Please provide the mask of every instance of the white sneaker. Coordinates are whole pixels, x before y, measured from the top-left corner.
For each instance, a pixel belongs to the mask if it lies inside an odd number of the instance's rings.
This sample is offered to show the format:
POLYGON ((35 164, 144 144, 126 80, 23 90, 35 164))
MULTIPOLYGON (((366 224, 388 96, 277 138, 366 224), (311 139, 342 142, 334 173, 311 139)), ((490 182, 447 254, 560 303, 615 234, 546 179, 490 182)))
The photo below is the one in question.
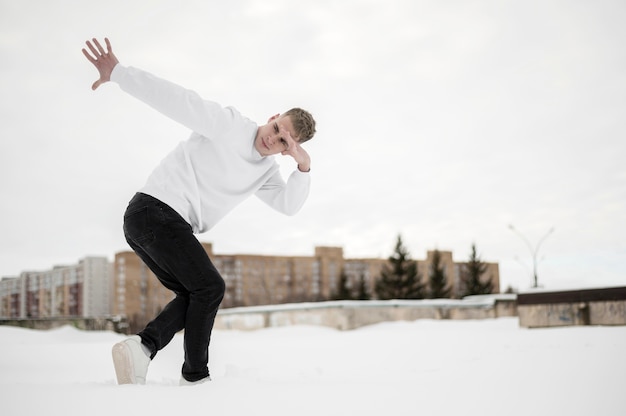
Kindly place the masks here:
POLYGON ((191 386, 195 385, 202 384, 211 380, 210 376, 208 376, 202 379, 193 382, 186 380, 182 375, 179 382, 179 386, 191 386))
POLYGON ((118 384, 145 384, 147 371, 151 360, 144 351, 141 344, 141 339, 137 334, 127 339, 114 345, 112 349, 112 355, 118 384))

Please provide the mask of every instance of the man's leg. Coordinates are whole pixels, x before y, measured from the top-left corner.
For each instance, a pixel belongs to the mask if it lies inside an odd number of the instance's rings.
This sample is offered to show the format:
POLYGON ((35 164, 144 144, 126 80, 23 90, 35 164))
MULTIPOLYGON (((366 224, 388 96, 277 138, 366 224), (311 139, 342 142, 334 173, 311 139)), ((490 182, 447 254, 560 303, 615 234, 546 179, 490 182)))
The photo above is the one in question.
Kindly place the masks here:
POLYGON ((131 202, 125 216, 125 233, 132 246, 139 247, 138 253, 155 273, 164 285, 177 293, 177 297, 139 334, 147 345, 157 350, 163 348, 183 325, 185 332, 185 360, 182 370, 183 377, 190 382, 208 377, 208 347, 216 313, 223 297, 225 288, 224 282, 203 248, 194 235, 190 226, 175 211, 165 204, 149 196, 139 194, 131 202))
POLYGON ((150 358, 153 359, 158 351, 162 349, 171 341, 175 334, 184 328, 188 304, 189 296, 185 288, 166 272, 160 268, 142 248, 129 241, 129 244, 134 251, 165 287, 173 291, 177 295, 174 299, 168 303, 155 319, 149 323, 142 331, 137 334, 142 338, 142 342, 150 352, 150 358))

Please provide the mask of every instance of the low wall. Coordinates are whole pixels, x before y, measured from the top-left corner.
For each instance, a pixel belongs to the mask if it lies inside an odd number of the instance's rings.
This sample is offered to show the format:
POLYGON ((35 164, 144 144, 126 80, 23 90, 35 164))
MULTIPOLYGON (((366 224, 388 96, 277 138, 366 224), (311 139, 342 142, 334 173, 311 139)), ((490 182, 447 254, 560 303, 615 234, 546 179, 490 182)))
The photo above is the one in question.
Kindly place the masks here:
POLYGON ((28 319, 0 319, 0 325, 8 325, 32 329, 45 330, 51 329, 68 325, 83 330, 107 330, 122 333, 127 333, 128 325, 124 317, 114 317, 90 318, 62 318, 58 317, 52 318, 28 319))
MULTIPOLYGON (((354 301, 337 301, 260 306, 223 309, 219 310, 215 323, 215 329, 228 329, 251 330, 263 328, 296 325, 321 325, 343 330, 348 330, 387 321, 412 321, 420 319, 484 319, 513 316, 517 316, 516 295, 497 294, 467 297, 462 300, 445 299, 427 300, 354 301)), ((66 325, 85 330, 108 330, 128 334, 129 326, 125 318, 116 316, 99 318, 56 318, 34 319, 10 319, 0 320, 0 325, 11 325, 34 329, 50 329, 66 325)))
POLYGON ((520 326, 529 328, 580 325, 626 325, 626 287, 550 292, 539 292, 519 294, 517 300, 520 326))
POLYGON ((506 316, 516 316, 515 295, 486 295, 469 297, 462 300, 402 300, 380 301, 334 301, 314 303, 304 303, 224 309, 219 311, 215 323, 215 328, 247 330, 292 325, 321 325, 343 330, 347 330, 387 321, 413 321, 419 319, 482 319, 506 316))

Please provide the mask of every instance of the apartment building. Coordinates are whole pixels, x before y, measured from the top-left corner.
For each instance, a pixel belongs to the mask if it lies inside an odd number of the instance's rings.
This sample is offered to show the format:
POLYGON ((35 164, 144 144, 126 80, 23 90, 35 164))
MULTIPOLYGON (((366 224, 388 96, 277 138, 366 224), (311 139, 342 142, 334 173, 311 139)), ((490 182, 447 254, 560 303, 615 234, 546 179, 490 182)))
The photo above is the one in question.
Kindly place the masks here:
MULTIPOLYGON (((226 292, 221 308, 327 300, 337 291, 341 274, 345 274, 348 286, 354 288, 363 281, 367 290, 372 293, 381 269, 388 259, 372 258, 345 259, 342 247, 316 247, 314 256, 278 256, 239 254, 214 254, 212 243, 203 243, 203 247, 226 282, 226 292)), ((114 297, 113 314, 126 315, 132 330, 138 330, 157 314, 173 297, 172 293, 163 287, 152 273, 132 251, 116 253, 114 267, 114 297)), ((440 265, 447 275, 452 297, 457 297, 461 291, 461 268, 464 263, 455 263, 450 252, 440 251, 440 265)), ((418 261, 418 270, 424 283, 427 283, 434 252, 429 251, 425 260, 418 261)), ((487 263, 488 269, 485 275, 493 280, 495 293, 499 292, 499 276, 497 263, 487 263)))
POLYGON ((25 317, 26 304, 24 300, 25 298, 25 281, 26 280, 14 277, 0 279, 0 318, 5 318, 3 319, 25 317))
POLYGON ((162 285, 150 270, 133 251, 126 251, 117 253, 113 264, 112 291, 111 314, 124 316, 128 319, 132 330, 144 325, 152 318, 158 314, 162 309, 173 297, 173 293, 162 285))
POLYGON ((111 267, 107 257, 85 257, 77 265, 57 266, 50 270, 42 271, 31 271, 23 272, 18 278, 5 278, 0 281, 0 317, 7 319, 33 319, 63 317, 98 317, 110 315, 111 294, 111 267))
MULTIPOLYGON (((173 297, 172 292, 163 287, 155 276, 131 250, 116 253, 112 264, 104 257, 86 257, 76 265, 55 267, 51 270, 40 272, 23 272, 18 278, 6 278, 0 281, 0 318, 8 319, 17 318, 91 317, 122 316, 126 318, 132 331, 137 331, 158 314, 173 297)), ((347 286, 355 289, 363 282, 367 291, 373 295, 376 281, 387 259, 373 258, 345 259, 342 247, 315 247, 314 256, 277 256, 242 254, 215 254, 211 243, 203 243, 204 248, 226 282, 226 292, 221 308, 326 300, 337 292, 342 273, 347 277, 347 286)), ((440 266, 444 269, 451 291, 451 297, 458 297, 461 292, 461 269, 464 263, 455 262, 450 251, 440 251, 440 266)), ((417 260, 418 272, 426 285, 435 251, 429 251, 425 260, 417 260)), ((484 278, 491 278, 495 293, 500 292, 498 263, 486 263, 488 268, 484 278)))

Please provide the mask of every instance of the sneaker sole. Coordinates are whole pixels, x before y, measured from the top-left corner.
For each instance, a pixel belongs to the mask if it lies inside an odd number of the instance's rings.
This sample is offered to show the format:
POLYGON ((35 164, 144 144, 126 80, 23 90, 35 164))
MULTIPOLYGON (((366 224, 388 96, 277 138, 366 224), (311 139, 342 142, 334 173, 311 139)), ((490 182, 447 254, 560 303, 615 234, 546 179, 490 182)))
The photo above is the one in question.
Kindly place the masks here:
POLYGON ((114 345, 112 349, 112 356, 118 384, 136 384, 136 379, 133 366, 131 360, 131 353, 128 346, 123 341, 114 345))
POLYGON ((180 380, 179 381, 179 386, 192 386, 202 384, 211 381, 210 375, 202 379, 192 382, 188 381, 181 376, 180 380))

